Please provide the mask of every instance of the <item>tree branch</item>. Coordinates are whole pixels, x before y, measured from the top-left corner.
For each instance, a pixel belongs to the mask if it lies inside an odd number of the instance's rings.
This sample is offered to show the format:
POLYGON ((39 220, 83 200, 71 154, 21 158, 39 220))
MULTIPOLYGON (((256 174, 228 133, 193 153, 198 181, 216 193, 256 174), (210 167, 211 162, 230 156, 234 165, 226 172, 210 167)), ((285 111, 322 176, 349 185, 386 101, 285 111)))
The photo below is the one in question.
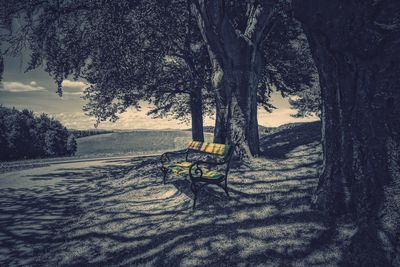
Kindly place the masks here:
POLYGON ((269 3, 269 7, 267 4, 263 4, 256 2, 252 4, 254 5, 250 8, 247 26, 244 35, 248 38, 255 44, 260 44, 264 40, 266 35, 270 32, 268 29, 272 29, 274 22, 274 18, 276 11, 275 5, 277 4, 273 0, 273 3, 269 3), (267 29, 267 31, 264 30, 267 29))

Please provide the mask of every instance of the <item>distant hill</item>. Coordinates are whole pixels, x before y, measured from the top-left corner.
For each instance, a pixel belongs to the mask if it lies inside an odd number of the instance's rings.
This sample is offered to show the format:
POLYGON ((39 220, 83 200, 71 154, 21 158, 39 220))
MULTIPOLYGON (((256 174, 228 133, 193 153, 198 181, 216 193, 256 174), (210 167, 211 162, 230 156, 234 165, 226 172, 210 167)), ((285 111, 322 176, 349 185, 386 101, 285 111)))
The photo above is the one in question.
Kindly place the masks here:
POLYGON ((110 133, 114 132, 109 130, 95 129, 81 130, 69 129, 69 132, 75 136, 75 138, 80 138, 95 135, 110 133))
MULTIPOLYGON (((167 151, 183 149, 191 138, 191 134, 190 131, 175 130, 140 130, 136 131, 124 131, 90 136, 77 139, 78 147, 76 155, 101 154, 149 154, 167 151)), ((207 141, 212 141, 212 135, 206 134, 205 136, 207 141)))
MULTIPOLYGON (((152 154, 167 151, 183 149, 191 138, 191 134, 190 129, 182 130, 173 130, 167 129, 165 130, 113 130, 112 132, 100 131, 94 135, 83 137, 77 139, 78 147, 76 155, 80 156, 85 155, 92 155, 96 154, 100 155, 109 154, 152 154)), ((260 142, 261 150, 267 150, 271 151, 271 148, 275 147, 283 142, 288 142, 291 140, 297 140, 299 142, 305 142, 319 140, 321 123, 319 122, 313 122, 309 123, 293 123, 280 126, 276 128, 260 126, 260 142)), ((213 126, 205 126, 205 137, 207 142, 212 142, 213 136, 213 126)))
POLYGON ((276 158, 284 158, 288 152, 297 147, 313 143, 319 144, 321 140, 321 121, 314 121, 316 122, 294 123, 287 124, 274 128, 268 129, 265 135, 262 135, 260 139, 260 149, 262 154, 269 157, 276 158))
MULTIPOLYGON (((271 129, 275 129, 272 127, 267 127, 260 125, 259 126, 259 132, 262 133, 266 132, 271 129)), ((204 126, 204 132, 211 133, 215 132, 214 131, 214 126, 204 126)), ((190 130, 189 128, 188 130, 190 130)))

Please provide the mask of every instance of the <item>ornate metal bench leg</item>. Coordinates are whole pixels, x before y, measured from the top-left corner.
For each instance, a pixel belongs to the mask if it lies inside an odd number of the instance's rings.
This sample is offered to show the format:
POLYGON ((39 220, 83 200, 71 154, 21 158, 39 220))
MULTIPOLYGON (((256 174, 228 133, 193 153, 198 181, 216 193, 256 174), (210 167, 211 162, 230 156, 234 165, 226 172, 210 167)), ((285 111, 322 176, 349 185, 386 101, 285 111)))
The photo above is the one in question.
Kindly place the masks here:
POLYGON ((193 191, 194 196, 193 205, 193 207, 192 207, 194 211, 195 208, 197 197, 198 190, 194 182, 192 182, 191 184, 191 188, 190 186, 192 193, 193 191))

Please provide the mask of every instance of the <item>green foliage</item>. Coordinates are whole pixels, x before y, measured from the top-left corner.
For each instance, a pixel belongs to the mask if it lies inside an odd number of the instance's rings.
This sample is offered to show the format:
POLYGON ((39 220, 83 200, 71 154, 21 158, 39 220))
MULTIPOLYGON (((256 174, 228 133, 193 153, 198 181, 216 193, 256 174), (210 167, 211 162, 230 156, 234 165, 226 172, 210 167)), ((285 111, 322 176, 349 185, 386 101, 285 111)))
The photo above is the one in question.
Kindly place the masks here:
POLYGON ((299 22, 290 17, 283 17, 267 39, 264 46, 264 52, 267 59, 267 62, 264 74, 259 85, 258 95, 259 101, 268 112, 274 108, 268 101, 273 90, 279 91, 283 97, 290 96, 289 101, 290 105, 298 111, 293 117, 301 117, 313 115, 319 115, 321 111, 321 103, 319 82, 317 70, 314 62, 311 53, 307 38, 299 22))
POLYGON ((321 117, 322 103, 320 87, 318 82, 315 82, 313 86, 299 92, 293 98, 289 98, 289 104, 298 112, 293 117, 304 117, 314 115, 321 117))
POLYGON ((317 70, 311 54, 307 39, 299 22, 290 17, 283 17, 268 37, 264 45, 264 52, 267 59, 267 63, 261 84, 259 85, 264 87, 259 89, 259 94, 264 91, 267 95, 272 89, 281 92, 282 96, 298 95, 305 91, 309 91, 316 87, 317 81, 316 77, 318 77, 317 70))
POLYGON ((147 114, 159 118, 170 116, 183 121, 188 121, 190 113, 189 95, 198 91, 202 92, 205 105, 204 114, 212 113, 211 105, 213 96, 208 90, 210 81, 210 72, 207 53, 197 28, 188 8, 186 1, 172 1, 161 4, 155 0, 140 3, 134 10, 124 11, 118 14, 119 19, 110 25, 109 20, 105 20, 107 29, 102 31, 103 38, 96 45, 106 42, 93 57, 85 72, 85 77, 92 85, 87 89, 85 98, 90 102, 84 107, 88 114, 99 118, 98 122, 108 119, 115 121, 118 117, 118 113, 124 112, 128 107, 140 108, 139 100, 145 100, 155 106, 147 114), (111 40, 106 43, 107 37, 111 40), (111 30, 112 34, 108 34, 111 30))
MULTIPOLYGON (((12 18, 20 20, 21 27, 10 27, 11 34, 3 37, 3 41, 10 44, 9 52, 18 51, 26 44, 32 52, 28 71, 45 63, 45 69, 55 80, 58 86, 58 94, 62 94, 62 80, 70 76, 86 79, 90 84, 85 91, 85 97, 88 103, 84 108, 87 114, 98 119, 97 123, 107 120, 114 121, 118 119, 118 114, 124 112, 128 107, 140 108, 140 101, 145 100, 155 105, 155 109, 149 112, 155 117, 166 116, 174 114, 175 118, 187 120, 189 106, 187 94, 194 90, 204 91, 207 100, 211 96, 207 91, 209 80, 209 72, 206 51, 186 0, 158 1, 82 1, 29 1, 17 0, 13 6, 3 1, 3 8, 6 15, 2 21, 5 26, 12 18)), ((205 111, 210 112, 212 108, 205 111)))
POLYGON ((73 155, 76 150, 76 143, 73 137, 71 139, 68 130, 58 121, 43 114, 38 117, 34 116, 32 111, 24 110, 21 112, 15 109, 11 109, 0 106, 0 160, 12 160, 34 158, 42 158, 52 156, 60 156, 73 155))
MULTIPOLYGON (((56 81, 59 95, 62 95, 62 81, 69 77, 86 79, 89 85, 85 92, 85 97, 88 102, 84 109, 88 115, 96 117, 99 123, 106 120, 116 121, 120 113, 131 107, 139 109, 143 99, 155 106, 148 114, 154 117, 172 116, 177 119, 187 121, 190 113, 189 94, 194 91, 202 91, 203 97, 203 114, 210 115, 214 113, 215 105, 214 92, 210 92, 211 68, 206 47, 190 8, 190 1, 184 0, 159 1, 155 0, 143 1, 120 0, 88 1, 81 0, 71 1, 33 1, 15 0, 12 4, 7 0, 0 0, 1 9, 4 15, 0 19, 1 25, 9 29, 9 34, 0 35, 0 41, 9 46, 3 53, 14 54, 27 47, 32 53, 27 71, 42 66, 56 81)), ((306 40, 299 24, 287 16, 280 15, 279 22, 265 40, 264 54, 267 64, 259 85, 258 101, 268 112, 274 108, 269 102, 270 94, 273 89, 279 90, 285 96, 292 95, 309 87, 312 75, 315 71, 306 40)), ((229 21, 243 31, 246 24, 248 1, 227 1, 229 21)))

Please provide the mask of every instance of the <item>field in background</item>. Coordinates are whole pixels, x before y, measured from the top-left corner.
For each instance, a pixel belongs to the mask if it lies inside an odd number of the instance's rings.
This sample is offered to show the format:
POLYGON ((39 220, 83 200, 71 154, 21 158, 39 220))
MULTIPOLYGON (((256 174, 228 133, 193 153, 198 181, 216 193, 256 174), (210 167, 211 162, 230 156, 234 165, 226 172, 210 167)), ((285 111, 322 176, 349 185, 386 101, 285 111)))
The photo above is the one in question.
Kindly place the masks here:
MULTIPOLYGON (((118 131, 111 133, 100 134, 77 139, 78 147, 77 154, 73 157, 61 157, 0 162, 0 174, 14 170, 20 170, 45 166, 57 162, 85 161, 95 159, 112 157, 141 156, 159 154, 168 151, 183 149, 191 138, 191 134, 190 130, 150 130, 118 131)), ((296 139, 299 142, 305 139, 316 138, 315 133, 320 134, 320 122, 314 122, 310 123, 296 123, 288 124, 275 128, 260 128, 260 136, 261 154, 272 156, 284 149, 292 149, 287 145, 283 147, 281 141, 274 140, 283 134, 286 138, 285 144, 296 139), (282 146, 277 151, 276 146, 282 146)), ((205 132, 206 141, 212 142, 213 133, 205 132)))
MULTIPOLYGON (((76 156, 80 157, 85 156, 92 156, 97 155, 101 156, 106 155, 142 155, 160 153, 166 151, 171 151, 185 148, 187 142, 191 140, 191 130, 136 130, 134 131, 116 131, 112 133, 107 133, 84 137, 77 139, 78 146, 76 156)), ((260 136, 272 134, 276 131, 285 130, 286 128, 290 129, 294 127, 302 126, 307 128, 315 125, 315 127, 320 127, 320 122, 308 123, 310 124, 298 123, 287 124, 276 128, 269 128, 260 126, 260 136)), ((212 142, 213 136, 212 131, 212 127, 206 127, 205 138, 207 142, 212 142)))
MULTIPOLYGON (((171 150, 183 149, 187 143, 187 142, 191 140, 191 131, 186 131, 164 130, 159 131, 153 130, 139 130, 141 131, 123 132, 117 132, 90 136, 77 139, 78 149, 76 154, 77 156, 97 154, 139 154, 137 155, 154 153, 171 150)), ((212 141, 212 134, 206 132, 205 137, 207 141, 212 141)))

